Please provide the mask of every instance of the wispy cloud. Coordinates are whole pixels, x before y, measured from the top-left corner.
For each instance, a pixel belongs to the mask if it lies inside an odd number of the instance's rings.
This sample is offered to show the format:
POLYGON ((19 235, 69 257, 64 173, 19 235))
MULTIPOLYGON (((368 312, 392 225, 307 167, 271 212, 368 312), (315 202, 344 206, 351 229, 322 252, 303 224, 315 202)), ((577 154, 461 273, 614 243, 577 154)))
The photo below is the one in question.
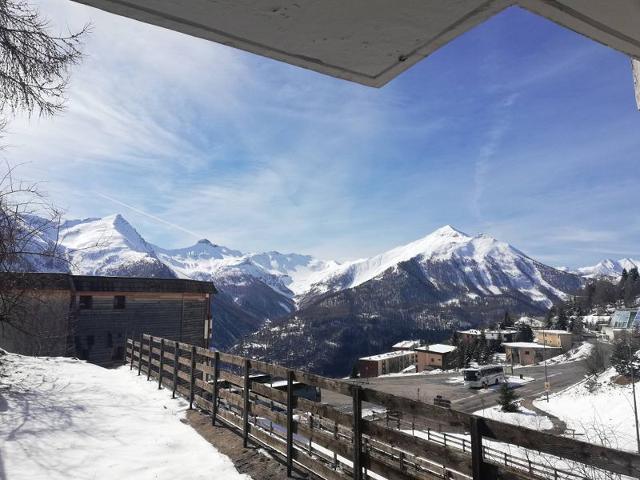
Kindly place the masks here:
POLYGON ((90 21, 95 25, 85 47, 87 58, 73 73, 67 111, 53 119, 18 119, 11 124, 4 157, 12 163, 28 163, 20 170, 34 180, 44 180, 53 199, 75 217, 103 216, 121 209, 149 241, 168 247, 185 245, 185 235, 202 237, 243 250, 285 249, 341 259, 365 256, 416 238, 447 222, 471 233, 485 231, 514 244, 535 257, 565 264, 591 263, 609 251, 633 253, 640 241, 639 218, 627 191, 637 185, 640 119, 635 111, 631 86, 625 101, 625 84, 630 82, 627 59, 519 10, 510 10, 464 35, 381 90, 365 88, 201 40, 111 15, 65 0, 41 0, 42 8, 55 26, 74 28, 90 21))

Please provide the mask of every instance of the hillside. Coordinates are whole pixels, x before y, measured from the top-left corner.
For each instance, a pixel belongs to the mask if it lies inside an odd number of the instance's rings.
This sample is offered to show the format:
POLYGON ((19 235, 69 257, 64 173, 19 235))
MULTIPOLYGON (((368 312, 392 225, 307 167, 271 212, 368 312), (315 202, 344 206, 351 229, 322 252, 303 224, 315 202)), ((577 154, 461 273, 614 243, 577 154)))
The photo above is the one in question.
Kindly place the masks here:
POLYGON ((509 245, 484 235, 472 237, 447 226, 418 241, 346 267, 344 271, 331 277, 317 290, 306 297, 299 310, 289 317, 271 322, 235 349, 241 353, 288 364, 293 367, 307 367, 318 372, 331 375, 346 375, 357 357, 388 349, 395 342, 404 338, 422 338, 426 340, 440 340, 459 325, 474 325, 499 318, 507 311, 517 314, 542 314, 552 305, 580 288, 582 280, 574 275, 559 271, 535 261, 509 245), (328 292, 317 296, 319 290, 328 292))

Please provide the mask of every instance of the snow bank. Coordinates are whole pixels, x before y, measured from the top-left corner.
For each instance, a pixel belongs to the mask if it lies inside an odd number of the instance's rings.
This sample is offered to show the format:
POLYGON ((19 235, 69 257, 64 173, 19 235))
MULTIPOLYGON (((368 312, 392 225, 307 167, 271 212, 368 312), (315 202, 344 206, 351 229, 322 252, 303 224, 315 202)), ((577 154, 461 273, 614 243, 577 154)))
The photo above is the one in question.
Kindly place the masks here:
POLYGON ((155 480, 187 478, 191 479, 248 480, 247 476, 238 473, 229 459, 220 453, 189 426, 182 422, 188 405, 182 400, 172 400, 170 392, 157 389, 157 385, 130 372, 128 367, 110 370, 69 358, 39 358, 8 354, 0 355, 0 477, 15 480, 49 479, 82 480, 88 479, 155 480))

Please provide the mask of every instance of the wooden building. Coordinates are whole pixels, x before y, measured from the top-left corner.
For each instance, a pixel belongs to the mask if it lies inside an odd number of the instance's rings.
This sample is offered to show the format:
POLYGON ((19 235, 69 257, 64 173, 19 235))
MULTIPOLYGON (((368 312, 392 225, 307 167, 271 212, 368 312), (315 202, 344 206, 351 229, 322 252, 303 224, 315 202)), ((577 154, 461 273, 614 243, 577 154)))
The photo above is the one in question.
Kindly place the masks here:
POLYGON ((22 328, 7 326, 0 330, 0 346, 10 351, 30 355, 62 356, 71 355, 101 365, 109 365, 123 360, 126 337, 137 337, 143 333, 207 347, 211 337, 211 295, 216 293, 213 283, 179 279, 82 276, 64 274, 32 274, 22 274, 21 301, 23 308, 19 309, 20 318, 11 323, 22 328))
POLYGON ((417 371, 419 372, 437 368, 442 369, 446 368, 449 363, 451 357, 454 353, 457 347, 450 345, 436 344, 416 348, 417 356, 417 371))

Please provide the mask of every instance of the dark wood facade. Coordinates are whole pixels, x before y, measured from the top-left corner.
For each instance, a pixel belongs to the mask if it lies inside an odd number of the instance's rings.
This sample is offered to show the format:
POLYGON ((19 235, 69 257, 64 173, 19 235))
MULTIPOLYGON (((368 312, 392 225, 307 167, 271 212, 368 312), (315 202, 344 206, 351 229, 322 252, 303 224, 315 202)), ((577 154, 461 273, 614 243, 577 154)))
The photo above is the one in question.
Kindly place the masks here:
POLYGON ((34 282, 25 281, 26 288, 34 286, 28 297, 37 297, 38 310, 30 308, 22 322, 26 327, 27 332, 6 329, 0 332, 0 345, 8 350, 29 355, 72 355, 104 366, 124 360, 124 350, 126 337, 138 338, 143 332, 207 348, 211 333, 211 295, 216 292, 212 283, 177 279, 78 276, 62 274, 33 274, 34 282), (47 337, 56 338, 56 342, 46 341, 47 337))

